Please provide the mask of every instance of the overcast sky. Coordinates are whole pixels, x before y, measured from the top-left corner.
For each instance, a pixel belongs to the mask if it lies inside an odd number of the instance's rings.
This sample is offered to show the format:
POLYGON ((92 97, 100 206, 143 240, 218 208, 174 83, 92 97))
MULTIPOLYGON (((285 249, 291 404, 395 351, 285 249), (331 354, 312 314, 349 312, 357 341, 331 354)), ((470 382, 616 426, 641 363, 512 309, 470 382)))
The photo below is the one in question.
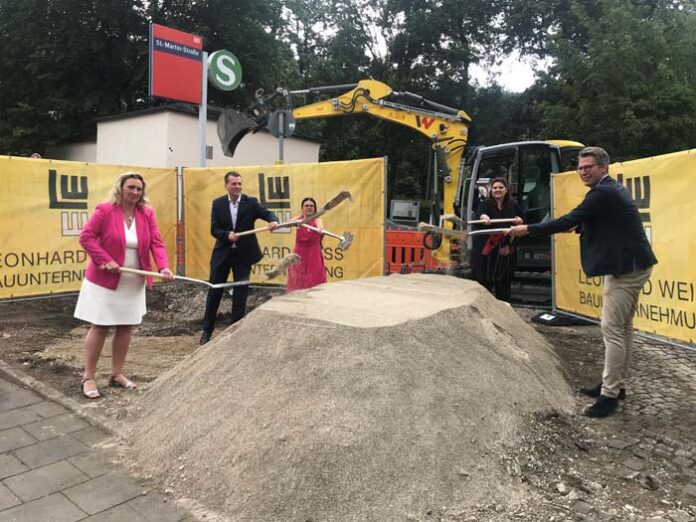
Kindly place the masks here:
POLYGON ((477 65, 471 65, 469 70, 472 77, 482 86, 490 85, 494 79, 502 86, 509 91, 516 92, 521 92, 532 85, 535 79, 535 69, 546 69, 546 64, 538 61, 527 59, 521 60, 518 53, 515 52, 505 59, 500 66, 490 67, 484 67, 477 65))

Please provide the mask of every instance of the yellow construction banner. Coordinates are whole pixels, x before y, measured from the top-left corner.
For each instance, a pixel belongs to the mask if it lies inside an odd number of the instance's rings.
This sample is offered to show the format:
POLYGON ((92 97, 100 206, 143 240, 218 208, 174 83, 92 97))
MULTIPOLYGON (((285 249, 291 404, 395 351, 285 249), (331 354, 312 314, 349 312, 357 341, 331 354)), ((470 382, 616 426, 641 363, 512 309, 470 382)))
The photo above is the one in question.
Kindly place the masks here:
MULTIPOLYGON (((280 222, 286 222, 301 214, 301 200, 306 197, 314 197, 319 208, 340 191, 349 190, 354 200, 342 203, 322 217, 326 230, 342 235, 347 231, 352 232, 355 238, 349 250, 345 251, 339 247, 339 240, 327 236, 323 237, 323 250, 328 282, 383 275, 384 266, 385 158, 363 160, 302 164, 288 164, 226 168, 184 168, 185 253, 186 276, 208 280, 210 270, 210 257, 215 241, 210 232, 212 199, 226 195, 224 175, 231 170, 241 173, 243 181, 243 193, 257 198, 261 203, 278 216, 280 222)), ((264 274, 270 270, 286 255, 294 250, 295 230, 291 228, 272 233, 264 232, 256 234, 264 256, 252 269, 252 283, 286 284, 285 275, 268 281, 264 274)), ((256 229, 264 226, 265 222, 257 220, 256 229)))
MULTIPOLYGON (((658 259, 650 280, 643 287, 635 317, 634 326, 641 331, 671 338, 688 343, 696 343, 696 231, 691 222, 693 207, 693 182, 696 178, 696 148, 692 150, 610 165, 610 175, 626 186, 636 202, 649 240, 658 259)), ((587 278, 580 265, 579 240, 577 233, 555 234, 553 241, 554 253, 553 285, 555 294, 555 308, 593 318, 601 318, 603 282, 601 277, 587 278)), ((587 191, 576 173, 563 173, 553 176, 554 216, 558 217, 566 213, 582 201, 587 191)))
POLYGON ((156 169, 0 156, 0 175, 3 181, 3 190, 0 194, 0 299, 7 299, 79 291, 87 262, 87 256, 79 244, 79 234, 97 204, 105 200, 110 189, 120 174, 132 170, 142 174, 147 184, 146 191, 152 203, 169 256, 172 269, 176 266, 175 247, 177 197, 176 169, 156 169))

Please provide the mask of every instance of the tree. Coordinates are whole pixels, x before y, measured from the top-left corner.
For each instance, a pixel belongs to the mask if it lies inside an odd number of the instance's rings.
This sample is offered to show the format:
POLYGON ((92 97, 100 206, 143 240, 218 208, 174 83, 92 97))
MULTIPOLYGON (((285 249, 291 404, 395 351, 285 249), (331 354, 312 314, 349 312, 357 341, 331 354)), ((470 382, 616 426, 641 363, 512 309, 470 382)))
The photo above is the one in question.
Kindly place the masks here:
POLYGON ((247 105, 263 79, 273 76, 284 82, 298 77, 297 69, 289 47, 274 37, 274 33, 281 25, 281 2, 275 0, 230 2, 218 0, 192 2, 188 0, 166 0, 123 2, 99 0, 5 0, 0 5, 0 122, 0 153, 17 155, 44 151, 45 147, 56 143, 95 137, 95 118, 169 102, 148 98, 148 23, 152 21, 202 35, 207 49, 227 48, 244 57, 244 84, 230 96, 211 89, 210 103, 247 105))
MULTIPOLYGON (((468 66, 498 48, 502 29, 498 19, 504 2, 479 0, 464 2, 460 0, 391 0, 384 2, 373 0, 324 0, 307 6, 307 2, 299 0, 285 0, 288 31, 280 37, 289 42, 297 54, 302 74, 302 87, 349 83, 365 78, 374 78, 389 84, 399 91, 410 91, 452 107, 467 107, 473 95, 468 76, 468 66)), ((424 197, 431 160, 430 141, 409 129, 375 119, 353 117, 330 119, 316 126, 324 143, 321 160, 340 160, 360 157, 389 156, 388 184, 389 196, 424 197)), ((403 99, 404 104, 416 104, 413 99, 403 99)))
POLYGON ((582 2, 572 2, 577 31, 569 37, 561 31, 550 40, 549 49, 556 62, 537 88, 537 104, 542 117, 541 128, 549 135, 571 136, 588 144, 597 144, 607 148, 616 160, 650 156, 690 148, 696 141, 696 64, 692 58, 696 53, 696 11, 680 2, 623 0, 597 0, 589 10, 582 2))
POLYGON ((0 147, 3 153, 20 154, 36 151, 43 152, 45 145, 94 135, 93 118, 99 115, 120 112, 126 107, 136 107, 146 94, 146 25, 137 12, 138 3, 117 3, 99 0, 87 3, 77 0, 48 1, 8 0, 0 4, 0 83, 0 147))

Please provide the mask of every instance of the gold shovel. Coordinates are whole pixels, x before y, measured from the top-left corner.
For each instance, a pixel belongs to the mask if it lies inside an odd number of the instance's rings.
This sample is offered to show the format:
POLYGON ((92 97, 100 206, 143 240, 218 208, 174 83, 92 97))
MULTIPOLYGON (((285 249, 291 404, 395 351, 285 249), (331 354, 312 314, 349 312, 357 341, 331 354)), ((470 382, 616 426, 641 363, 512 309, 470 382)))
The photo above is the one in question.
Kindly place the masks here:
MULTIPOLYGON (((248 280, 222 283, 211 283, 207 281, 176 275, 174 275, 174 280, 179 280, 198 284, 202 284, 214 289, 225 288, 248 285, 251 283, 248 280)), ((122 272, 136 274, 138 275, 156 277, 162 279, 164 278, 163 274, 156 272, 147 271, 125 267, 121 267, 118 269, 122 272)))
MULTIPOLYGON (((303 225, 322 215, 331 210, 347 199, 353 200, 349 191, 342 191, 335 195, 318 210, 315 213, 300 220, 292 220, 278 225, 275 230, 282 228, 286 228, 303 225)), ((269 226, 263 227, 247 231, 239 232, 234 233, 239 237, 250 235, 270 230, 269 226)))
POLYGON ((307 224, 301 224, 301 226, 308 229, 319 233, 325 235, 338 239, 340 241, 339 246, 343 251, 347 251, 351 245, 354 239, 354 234, 350 232, 346 231, 343 236, 330 232, 326 230, 321 230, 315 227, 311 226, 307 224))

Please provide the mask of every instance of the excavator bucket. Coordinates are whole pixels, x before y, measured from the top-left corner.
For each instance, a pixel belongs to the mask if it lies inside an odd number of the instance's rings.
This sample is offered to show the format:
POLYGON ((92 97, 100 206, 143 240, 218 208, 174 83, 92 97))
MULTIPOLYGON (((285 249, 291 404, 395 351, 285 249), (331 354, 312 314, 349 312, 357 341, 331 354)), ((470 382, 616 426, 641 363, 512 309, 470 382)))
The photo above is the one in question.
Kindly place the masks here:
POLYGON ((244 136, 250 132, 254 133, 264 126, 247 113, 242 113, 235 110, 229 109, 223 111, 218 120, 217 127, 218 136, 220 140, 223 152, 226 156, 233 157, 237 146, 244 136))

